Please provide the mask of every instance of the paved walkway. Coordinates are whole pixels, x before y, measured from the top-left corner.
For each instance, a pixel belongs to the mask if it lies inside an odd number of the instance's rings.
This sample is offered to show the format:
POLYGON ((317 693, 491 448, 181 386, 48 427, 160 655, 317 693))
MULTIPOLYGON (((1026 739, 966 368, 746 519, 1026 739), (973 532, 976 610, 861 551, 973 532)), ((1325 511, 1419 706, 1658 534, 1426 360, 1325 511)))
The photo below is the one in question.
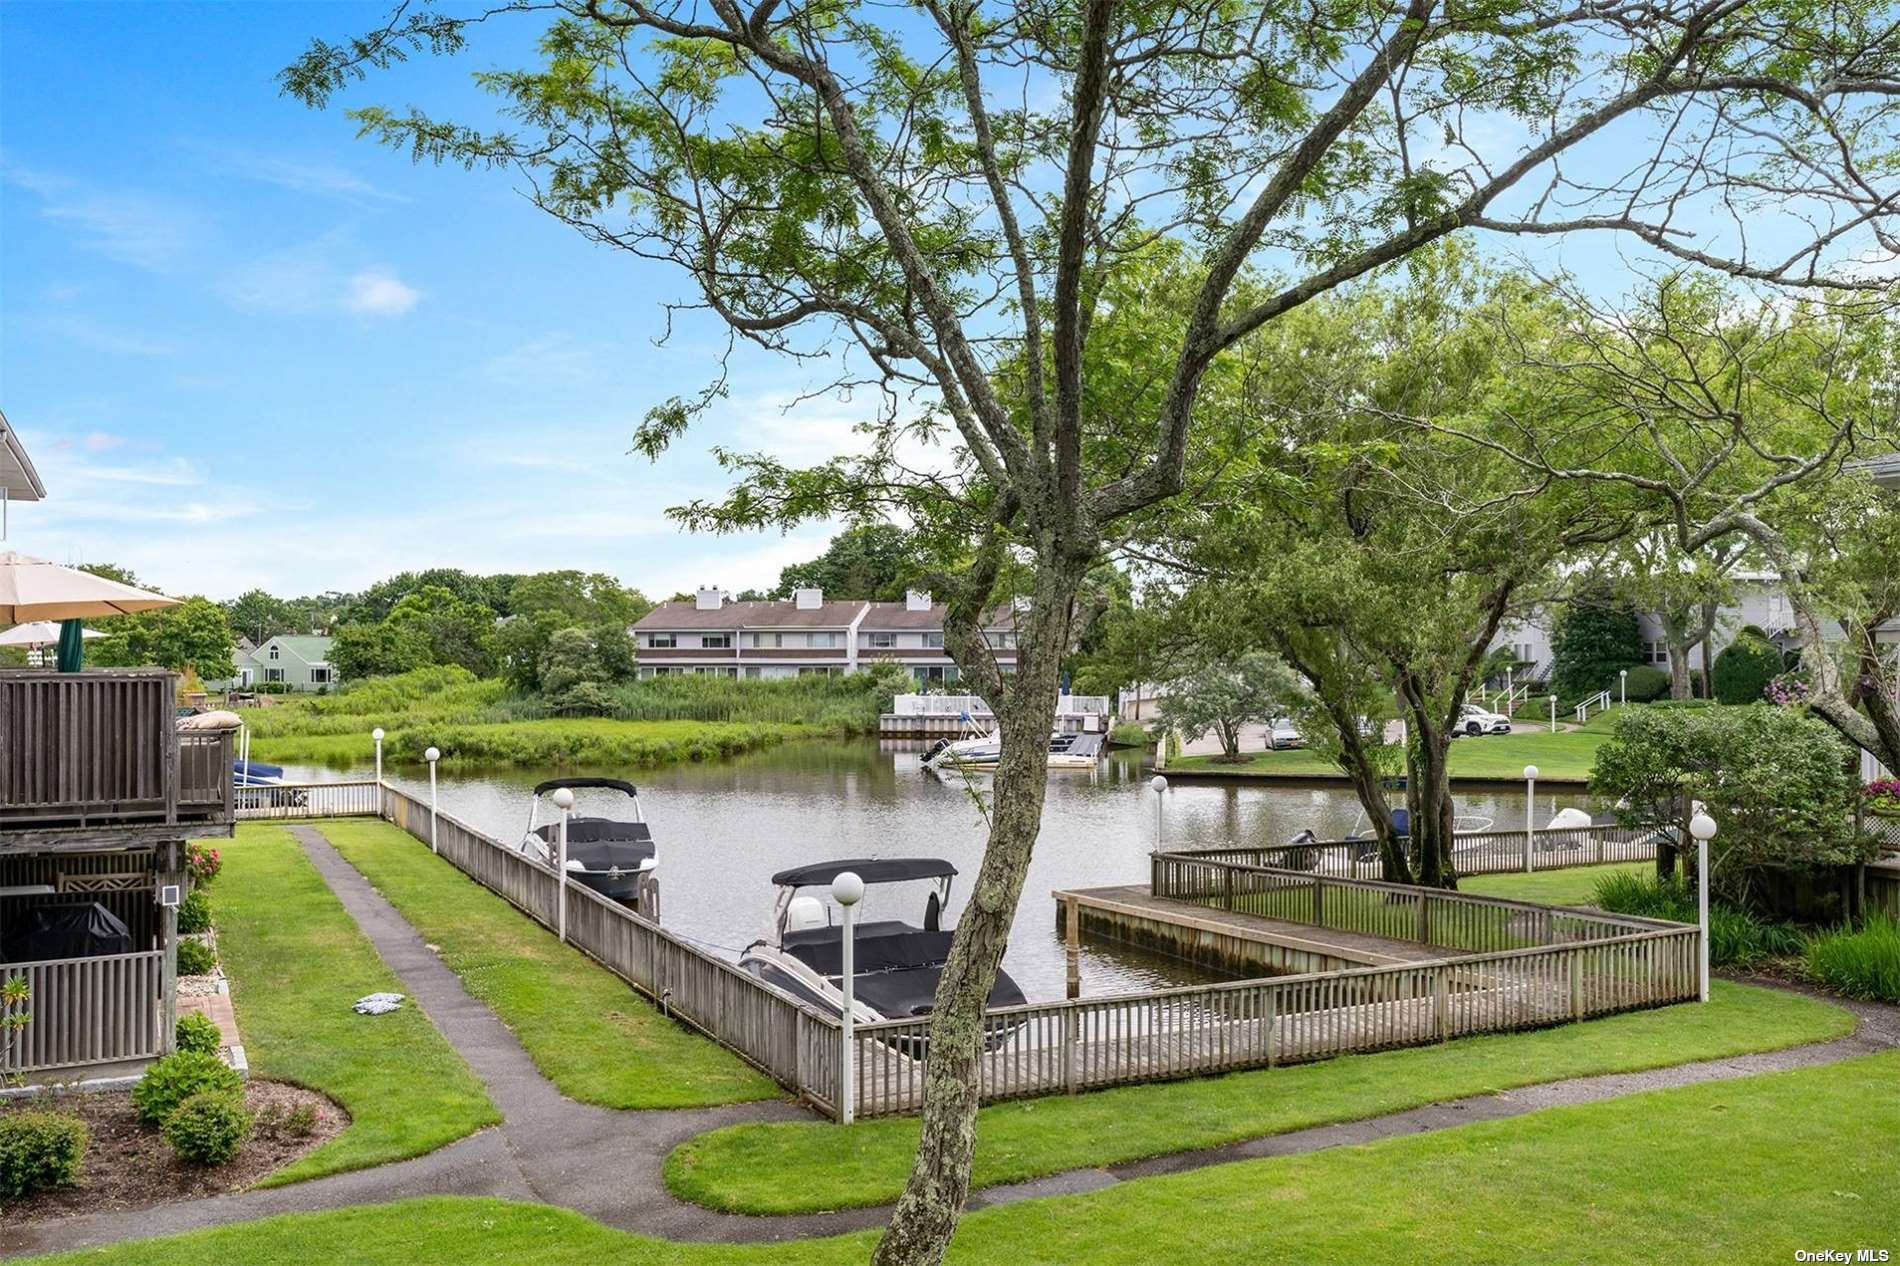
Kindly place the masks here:
MULTIPOLYGON (((272 1189, 251 1191, 125 1212, 107 1212, 0 1229, 0 1255, 80 1248, 293 1212, 309 1212, 430 1195, 490 1196, 556 1204, 625 1230, 673 1240, 723 1242, 799 1239, 883 1225, 889 1206, 777 1218, 721 1213, 678 1201, 663 1186, 663 1160, 674 1147, 697 1134, 737 1121, 811 1119, 804 1111, 784 1101, 700 1109, 627 1112, 574 1103, 543 1077, 508 1028, 429 950, 412 926, 312 827, 291 827, 308 856, 418 1004, 481 1077, 504 1122, 421 1158, 272 1189)), ((1900 1008, 1846 1003, 1862 1019, 1850 1037, 1777 1052, 1686 1064, 1642 1073, 1576 1078, 1434 1104, 1388 1115, 979 1190, 968 1201, 972 1209, 1098 1189, 1131 1179, 1259 1157, 1299 1154, 1647 1091, 1811 1066, 1900 1046, 1900 1008)))

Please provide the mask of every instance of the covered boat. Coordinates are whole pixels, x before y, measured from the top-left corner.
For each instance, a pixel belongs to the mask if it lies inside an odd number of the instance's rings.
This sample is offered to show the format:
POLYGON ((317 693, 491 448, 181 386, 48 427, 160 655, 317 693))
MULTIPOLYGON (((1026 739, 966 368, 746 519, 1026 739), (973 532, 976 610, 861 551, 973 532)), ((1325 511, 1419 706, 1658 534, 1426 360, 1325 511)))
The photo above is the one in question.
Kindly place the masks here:
POLYGON ((635 786, 625 780, 603 777, 578 777, 547 780, 533 788, 529 822, 518 851, 548 866, 558 865, 560 814, 550 806, 544 815, 543 798, 562 788, 573 790, 597 789, 621 792, 629 802, 628 816, 572 815, 567 822, 567 873, 577 881, 615 901, 634 902, 643 883, 656 867, 656 848, 650 829, 644 820, 635 786))
MULTIPOLYGON (((827 900, 801 893, 806 889, 828 889, 835 877, 848 871, 857 874, 867 888, 922 881, 931 884, 920 926, 894 919, 858 922, 854 942, 853 1016, 860 1021, 926 1018, 933 1009, 936 990, 954 933, 942 927, 942 916, 957 869, 946 860, 929 858, 841 859, 793 868, 776 873, 771 881, 779 887, 774 936, 754 942, 741 956, 740 967, 833 1015, 842 1015, 843 929, 835 907, 827 900)), ((1022 1005, 1026 997, 1007 973, 999 970, 986 1005, 992 1008, 1022 1005)), ((987 1039, 992 1048, 1007 1036, 1010 1025, 996 1025, 987 1039)))
MULTIPOLYGON (((1000 762, 1002 743, 999 731, 986 735, 979 735, 953 740, 941 739, 927 751, 921 763, 925 769, 960 770, 978 772, 992 772, 1000 762)), ((1098 767, 1105 748, 1103 736, 1098 734, 1056 732, 1050 736, 1047 763, 1050 769, 1079 769, 1092 770, 1098 767)))

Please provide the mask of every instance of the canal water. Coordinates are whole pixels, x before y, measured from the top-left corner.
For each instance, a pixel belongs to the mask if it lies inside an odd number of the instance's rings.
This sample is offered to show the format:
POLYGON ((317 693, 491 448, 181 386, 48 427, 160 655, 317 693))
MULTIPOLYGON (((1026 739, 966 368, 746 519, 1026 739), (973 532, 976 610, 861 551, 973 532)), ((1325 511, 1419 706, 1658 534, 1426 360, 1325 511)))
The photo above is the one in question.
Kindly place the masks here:
MULTIPOLYGON (((498 839, 513 842, 526 828, 531 787, 562 772, 627 776, 636 783, 658 847, 662 925, 729 959, 770 930, 775 894, 769 875, 794 865, 837 858, 923 856, 947 858, 961 870, 947 913, 960 914, 980 861, 986 830, 982 809, 962 779, 924 771, 910 746, 866 740, 795 742, 731 760, 648 769, 441 771, 439 795, 443 810, 498 839)), ((1030 1000, 1060 999, 1065 991, 1065 949, 1055 930, 1054 889, 1145 883, 1157 829, 1155 797, 1133 751, 1112 753, 1097 773, 1052 772, 1043 822, 1004 963, 1030 1000)), ((1340 839, 1361 824, 1357 799, 1342 784, 1276 785, 1177 782, 1164 793, 1160 827, 1167 847, 1280 844, 1307 827, 1323 839, 1340 839)), ((1201 968, 1115 944, 1085 940, 1082 953, 1083 994, 1092 996, 1217 979, 1201 968)), ((1493 819, 1501 830, 1523 822, 1523 793, 1499 790, 1462 793, 1459 816, 1493 819)), ((921 921, 927 886, 913 883, 872 890, 863 917, 921 921)), ((618 793, 581 791, 576 811, 618 812, 618 793)), ((291 767, 288 778, 317 780, 372 775, 367 766, 351 771, 291 767)), ((388 772, 391 781, 426 800, 427 779, 406 768, 388 772)), ((1584 796, 1539 794, 1538 820, 1584 796)))

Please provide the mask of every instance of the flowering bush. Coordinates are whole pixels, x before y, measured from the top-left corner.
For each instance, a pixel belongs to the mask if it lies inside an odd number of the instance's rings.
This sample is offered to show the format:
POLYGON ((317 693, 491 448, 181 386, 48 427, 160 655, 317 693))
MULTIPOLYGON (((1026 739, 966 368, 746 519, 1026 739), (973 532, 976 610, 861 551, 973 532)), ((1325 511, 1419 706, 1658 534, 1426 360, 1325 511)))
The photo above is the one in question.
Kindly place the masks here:
POLYGON ((220 851, 213 847, 196 843, 188 843, 186 857, 188 870, 195 884, 209 884, 221 870, 222 863, 220 851))
POLYGON ((1863 790, 1870 807, 1880 809, 1900 810, 1900 779, 1886 778, 1869 782, 1863 790))
POLYGON ((1809 683, 1798 674, 1790 672, 1778 675, 1770 680, 1764 689, 1764 695, 1771 702, 1780 706, 1786 706, 1806 700, 1810 692, 1809 683))

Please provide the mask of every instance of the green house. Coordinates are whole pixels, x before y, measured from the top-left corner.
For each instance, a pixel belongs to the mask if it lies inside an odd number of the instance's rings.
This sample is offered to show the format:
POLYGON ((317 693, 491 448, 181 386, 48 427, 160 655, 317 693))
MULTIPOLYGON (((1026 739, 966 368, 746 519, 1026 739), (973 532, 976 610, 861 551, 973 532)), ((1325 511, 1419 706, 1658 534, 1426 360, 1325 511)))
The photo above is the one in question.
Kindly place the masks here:
POLYGON ((338 680, 328 661, 333 639, 327 636, 313 635, 277 635, 246 653, 240 650, 234 657, 237 674, 234 684, 238 688, 272 685, 282 685, 294 691, 315 691, 333 687, 338 680))

